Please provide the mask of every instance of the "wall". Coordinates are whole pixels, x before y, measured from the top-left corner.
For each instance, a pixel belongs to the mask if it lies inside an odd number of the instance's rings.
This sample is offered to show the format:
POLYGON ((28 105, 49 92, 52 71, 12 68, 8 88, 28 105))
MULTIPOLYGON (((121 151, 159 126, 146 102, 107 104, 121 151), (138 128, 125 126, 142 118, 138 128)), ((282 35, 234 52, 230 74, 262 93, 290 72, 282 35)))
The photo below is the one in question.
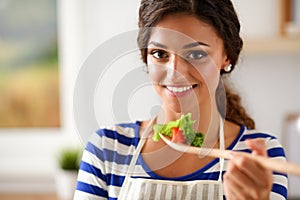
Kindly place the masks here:
POLYGON ((300 84, 300 78, 299 80, 300 70, 299 65, 300 59, 299 55, 283 55, 279 54, 271 55, 263 55, 243 55, 241 58, 240 63, 237 67, 237 70, 231 74, 233 87, 237 89, 241 95, 244 103, 254 118, 257 124, 257 128, 275 133, 279 138, 283 137, 282 132, 284 119, 288 113, 300 112, 300 94, 295 90, 300 84))
MULTIPOLYGON (((278 51, 257 53, 253 52, 249 54, 245 53, 242 54, 236 71, 232 75, 233 86, 241 93, 242 99, 246 107, 255 119, 258 129, 263 129, 275 133, 281 139, 282 135, 284 118, 290 113, 300 112, 300 105, 299 103, 300 95, 292 89, 299 85, 300 81, 299 77, 300 73, 299 63, 300 59, 299 52, 293 52, 292 55, 280 50, 278 51)), ((242 32, 243 39, 249 40, 273 38, 278 38, 279 32, 279 22, 280 17, 279 10, 279 0, 268 0, 264 1, 256 0, 249 0, 243 1, 233 0, 235 5, 241 22, 242 32)))
POLYGON ((279 13, 278 15, 279 7, 279 0, 263 0, 265 1, 257 0, 245 0, 241 1, 237 0, 232 0, 235 6, 241 22, 241 31, 243 36, 247 38, 266 37, 273 37, 277 35, 279 25, 278 27, 279 13))

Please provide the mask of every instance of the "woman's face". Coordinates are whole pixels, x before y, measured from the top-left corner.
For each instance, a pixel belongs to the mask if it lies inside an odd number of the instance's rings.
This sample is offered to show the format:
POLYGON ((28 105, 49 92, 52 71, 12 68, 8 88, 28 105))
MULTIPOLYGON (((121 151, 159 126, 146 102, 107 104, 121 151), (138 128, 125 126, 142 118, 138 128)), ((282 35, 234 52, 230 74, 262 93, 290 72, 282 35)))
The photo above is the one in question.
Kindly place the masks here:
POLYGON ((199 107, 207 105, 211 106, 211 99, 214 103, 215 93, 220 77, 220 70, 230 63, 224 51, 222 40, 217 35, 214 28, 192 16, 181 14, 168 15, 162 19, 152 31, 147 48, 147 61, 149 73, 154 85, 155 90, 162 100, 164 108, 178 113, 195 109, 199 109, 199 107))

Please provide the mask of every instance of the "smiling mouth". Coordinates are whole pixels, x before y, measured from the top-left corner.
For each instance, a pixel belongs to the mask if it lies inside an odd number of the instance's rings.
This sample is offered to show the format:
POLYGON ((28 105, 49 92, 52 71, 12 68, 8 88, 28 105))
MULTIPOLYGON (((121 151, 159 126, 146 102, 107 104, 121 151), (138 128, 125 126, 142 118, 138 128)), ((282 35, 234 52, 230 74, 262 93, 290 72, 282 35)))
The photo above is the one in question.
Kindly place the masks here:
POLYGON ((198 84, 192 84, 194 85, 184 86, 167 86, 169 85, 164 86, 162 86, 166 88, 170 91, 176 93, 181 93, 186 92, 193 89, 194 88, 198 86, 198 84))

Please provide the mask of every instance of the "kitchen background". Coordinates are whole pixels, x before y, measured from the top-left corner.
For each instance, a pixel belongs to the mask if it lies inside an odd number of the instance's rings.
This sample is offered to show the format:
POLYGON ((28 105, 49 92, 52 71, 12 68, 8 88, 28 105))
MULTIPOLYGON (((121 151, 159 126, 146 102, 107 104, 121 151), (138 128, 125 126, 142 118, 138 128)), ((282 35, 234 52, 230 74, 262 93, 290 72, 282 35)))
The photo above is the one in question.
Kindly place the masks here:
MULTIPOLYGON (((76 79, 81 66, 91 53, 100 45, 111 37, 137 28, 137 11, 139 0, 114 0, 108 1, 98 0, 73 1, 69 0, 57 0, 59 64, 60 88, 60 111, 61 127, 57 128, 0 128, 0 200, 1 194, 55 194, 55 175, 58 169, 57 158, 59 150, 65 146, 81 146, 81 139, 78 134, 73 117, 73 92, 76 79)), ((289 161, 300 162, 296 155, 299 150, 299 144, 290 147, 291 141, 300 139, 300 128, 297 129, 297 115, 300 115, 300 35, 299 31, 300 21, 300 0, 293 0, 295 11, 293 17, 294 24, 287 24, 286 29, 280 28, 283 21, 281 15, 284 0, 234 0, 242 25, 242 34, 245 40, 245 47, 236 70, 232 74, 232 85, 240 93, 247 108, 256 121, 258 129, 266 130, 275 133, 288 150, 289 161), (281 36, 282 30, 286 30, 285 37, 281 36)), ((300 177, 294 177, 289 196, 295 198, 300 197, 300 193, 293 186, 300 181, 300 177)), ((1 54, 5 51, 1 49, 1 54)))

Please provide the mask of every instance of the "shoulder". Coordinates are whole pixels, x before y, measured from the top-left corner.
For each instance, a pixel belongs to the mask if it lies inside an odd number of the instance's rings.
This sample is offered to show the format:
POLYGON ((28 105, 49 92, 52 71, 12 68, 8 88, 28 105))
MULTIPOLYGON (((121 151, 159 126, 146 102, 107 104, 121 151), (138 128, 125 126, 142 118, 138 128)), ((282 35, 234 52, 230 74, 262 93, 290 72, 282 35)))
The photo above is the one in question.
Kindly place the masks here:
POLYGON ((117 124, 110 126, 101 127, 90 137, 89 142, 101 148, 108 148, 110 145, 115 144, 113 145, 119 144, 123 145, 128 146, 134 145, 135 141, 137 138, 140 126, 140 122, 138 121, 134 123, 127 123, 117 124))
POLYGON ((281 148, 282 150, 282 146, 276 135, 273 133, 264 131, 256 130, 257 129, 247 130, 247 128, 244 132, 244 133, 241 138, 241 141, 248 140, 246 139, 251 139, 260 138, 265 140, 268 150, 270 148, 281 148))
POLYGON ((138 131, 140 126, 140 122, 138 121, 134 123, 128 123, 116 124, 112 126, 107 126, 99 128, 95 133, 99 136, 102 137, 108 137, 113 139, 117 139, 119 138, 118 136, 122 137, 133 138, 136 136, 136 131, 138 131))
POLYGON ((255 129, 248 130, 244 125, 241 129, 241 133, 235 146, 234 149, 243 151, 247 151, 250 152, 250 151, 245 143, 246 140, 259 138, 264 139, 267 147, 268 155, 271 157, 276 157, 280 158, 285 159, 285 153, 282 145, 275 134, 271 132, 263 131, 255 129))
POLYGON ((133 153, 139 141, 139 137, 137 137, 139 128, 139 122, 134 123, 118 124, 116 125, 103 127, 99 129, 93 133, 86 144, 82 160, 86 162, 97 166, 106 162, 121 164, 127 164, 128 159, 133 153))
POLYGON ((242 139, 246 140, 247 139, 263 138, 267 140, 269 140, 276 139, 277 141, 277 136, 273 133, 265 131, 263 131, 255 129, 248 129, 245 127, 243 127, 244 131, 242 137, 242 139))
POLYGON ((107 160, 114 161, 114 159, 121 157, 125 157, 133 151, 138 143, 139 139, 137 136, 139 128, 139 123, 138 122, 134 123, 118 124, 116 125, 103 127, 94 132, 90 137, 85 147, 85 152, 87 152, 95 158, 102 160, 107 160))
POLYGON ((135 148, 139 138, 137 136, 140 124, 141 123, 137 122, 135 123, 126 123, 103 127, 94 132, 89 139, 82 156, 80 168, 78 175, 78 184, 76 192, 76 195, 83 194, 85 198, 98 196, 101 200, 101 196, 106 199, 109 196, 117 197, 119 186, 123 179, 135 148))

